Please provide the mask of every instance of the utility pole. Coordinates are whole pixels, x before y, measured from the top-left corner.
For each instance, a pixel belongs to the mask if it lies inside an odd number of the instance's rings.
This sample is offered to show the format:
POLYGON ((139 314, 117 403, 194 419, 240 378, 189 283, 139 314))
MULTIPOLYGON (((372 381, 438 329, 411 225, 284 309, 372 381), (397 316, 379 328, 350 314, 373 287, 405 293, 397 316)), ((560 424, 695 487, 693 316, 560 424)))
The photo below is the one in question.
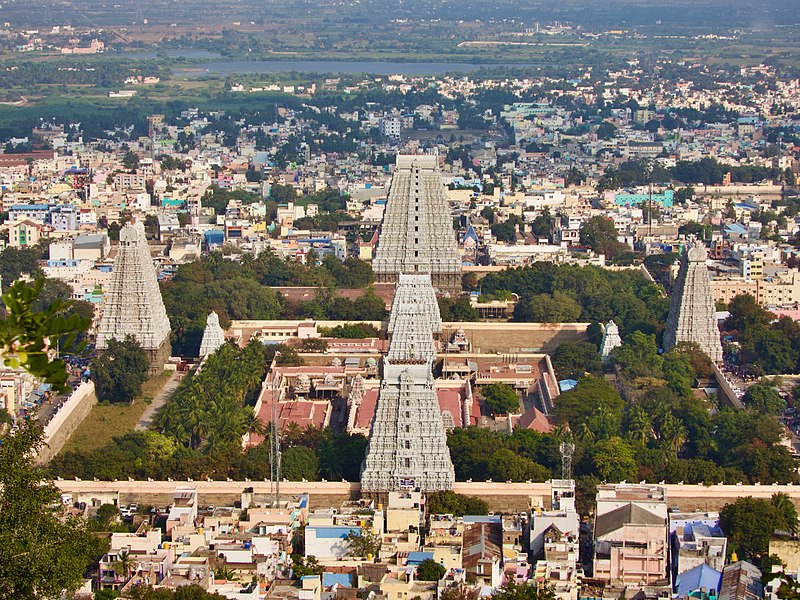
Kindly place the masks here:
POLYGON ((274 494, 274 506, 278 509, 280 502, 280 483, 282 474, 281 469, 281 457, 279 433, 279 391, 277 383, 277 377, 275 369, 280 352, 276 352, 271 365, 270 370, 273 378, 272 383, 271 431, 270 444, 271 480, 271 490, 274 494))

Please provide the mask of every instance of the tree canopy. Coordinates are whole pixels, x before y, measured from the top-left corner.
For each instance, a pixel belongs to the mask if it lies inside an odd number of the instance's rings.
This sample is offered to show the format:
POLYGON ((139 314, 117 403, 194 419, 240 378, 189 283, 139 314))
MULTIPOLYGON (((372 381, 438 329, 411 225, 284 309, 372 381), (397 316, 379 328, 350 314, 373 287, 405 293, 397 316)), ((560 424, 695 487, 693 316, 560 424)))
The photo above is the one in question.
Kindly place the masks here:
POLYGON ((482 391, 486 404, 494 414, 509 414, 519 412, 520 404, 519 397, 514 389, 506 383, 494 383, 483 387, 482 391))
POLYGON ((102 401, 117 403, 132 403, 137 396, 141 394, 143 383, 147 380, 149 363, 146 353, 133 336, 127 336, 124 340, 120 341, 116 339, 109 340, 107 348, 94 358, 91 364, 92 378, 95 384, 98 398, 102 401))
POLYGON ((91 534, 82 520, 72 517, 64 517, 59 490, 50 482, 45 482, 42 471, 34 465, 34 453, 43 444, 43 434, 36 421, 26 421, 19 429, 6 431, 0 438, 0 597, 27 599, 60 597, 63 591, 75 591, 81 584, 86 567, 103 552, 98 539, 91 534))

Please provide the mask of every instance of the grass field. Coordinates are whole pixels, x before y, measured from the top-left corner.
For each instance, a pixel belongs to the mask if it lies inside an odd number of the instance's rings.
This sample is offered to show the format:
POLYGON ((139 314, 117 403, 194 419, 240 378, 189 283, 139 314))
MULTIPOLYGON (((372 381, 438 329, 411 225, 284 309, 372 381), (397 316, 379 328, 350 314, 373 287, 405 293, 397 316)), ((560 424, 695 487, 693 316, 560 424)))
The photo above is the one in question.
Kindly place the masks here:
POLYGON ((153 377, 144 383, 142 397, 132 405, 116 404, 97 404, 78 428, 65 445, 62 452, 66 451, 91 450, 99 448, 110 442, 112 438, 134 429, 146 408, 170 378, 171 372, 166 371, 153 377))

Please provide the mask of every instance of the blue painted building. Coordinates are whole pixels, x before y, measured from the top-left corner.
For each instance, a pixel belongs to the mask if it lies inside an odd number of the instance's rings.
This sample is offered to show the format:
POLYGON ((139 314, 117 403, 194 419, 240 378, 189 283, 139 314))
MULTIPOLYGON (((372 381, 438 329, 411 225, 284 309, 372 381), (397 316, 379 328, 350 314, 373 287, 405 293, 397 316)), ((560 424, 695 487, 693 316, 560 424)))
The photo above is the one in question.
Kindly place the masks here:
POLYGON ((651 201, 664 207, 672 207, 674 203, 674 190, 666 190, 661 193, 654 193, 651 195, 646 193, 642 194, 638 193, 623 193, 614 195, 614 205, 623 206, 637 205, 651 201))

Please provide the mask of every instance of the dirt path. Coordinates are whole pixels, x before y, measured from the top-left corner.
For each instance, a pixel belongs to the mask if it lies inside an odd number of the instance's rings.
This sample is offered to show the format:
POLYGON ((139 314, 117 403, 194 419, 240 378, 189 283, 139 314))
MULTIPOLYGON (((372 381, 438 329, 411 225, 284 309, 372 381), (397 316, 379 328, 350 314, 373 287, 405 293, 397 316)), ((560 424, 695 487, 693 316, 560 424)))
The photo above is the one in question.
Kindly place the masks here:
POLYGON ((166 382, 160 391, 145 410, 138 422, 135 428, 138 432, 150 429, 154 417, 157 410, 164 405, 167 400, 172 394, 178 386, 181 380, 176 371, 166 382))

